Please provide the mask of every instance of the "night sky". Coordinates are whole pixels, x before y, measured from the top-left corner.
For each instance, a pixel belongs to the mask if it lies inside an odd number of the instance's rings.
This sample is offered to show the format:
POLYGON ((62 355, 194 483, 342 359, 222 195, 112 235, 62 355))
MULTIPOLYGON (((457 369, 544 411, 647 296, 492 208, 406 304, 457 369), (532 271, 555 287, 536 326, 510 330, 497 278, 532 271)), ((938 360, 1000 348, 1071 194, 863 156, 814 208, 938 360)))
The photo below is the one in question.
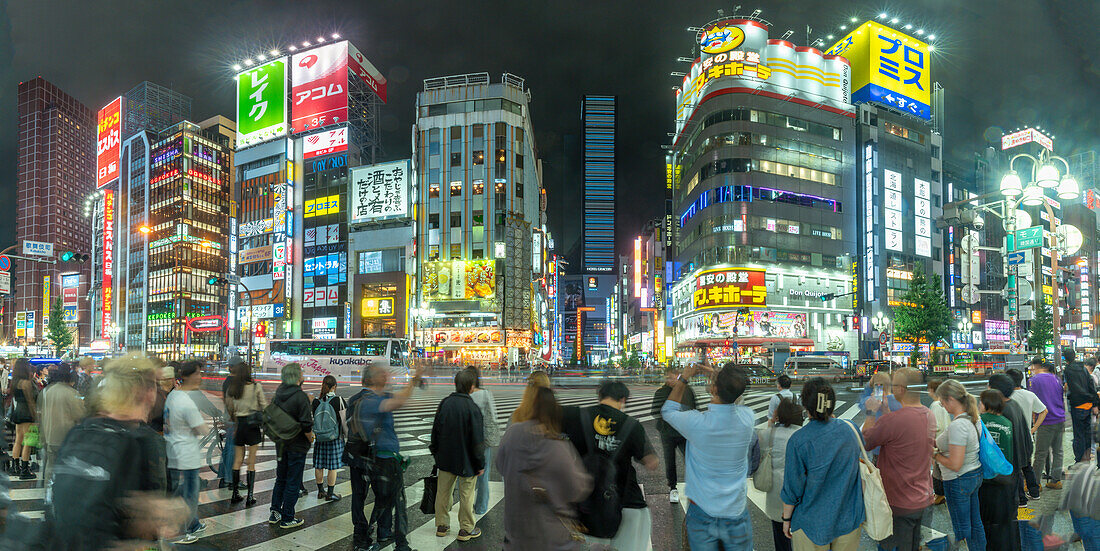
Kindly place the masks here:
MULTIPOLYGON (((41 75, 95 110, 145 79, 192 96, 195 121, 217 114, 235 117, 231 66, 254 54, 336 32, 353 42, 388 77, 390 102, 382 110, 385 160, 409 157, 415 98, 424 78, 484 71, 496 82, 505 70, 525 78, 532 95, 532 116, 550 202, 549 222, 560 252, 568 252, 579 236, 581 181, 579 150, 564 151, 563 143, 579 144, 581 97, 587 93, 619 96, 617 221, 620 251, 647 220, 662 216, 664 175, 662 144, 671 143, 675 79, 668 72, 688 69, 676 58, 692 56, 694 37, 685 27, 702 25, 717 17, 716 8, 733 14, 735 4, 706 1, 609 1, 362 2, 107 1, 0 0, 5 17, 0 18, 0 206, 0 248, 14 241, 18 82, 41 75)), ((884 11, 937 35, 932 77, 947 89, 946 158, 968 166, 968 160, 1002 129, 1037 124, 1056 137, 1056 153, 1064 155, 1100 147, 1100 2, 1094 0, 932 0, 883 3, 801 0, 744 4, 743 14, 760 7, 775 39, 789 28, 797 45, 806 45, 806 24, 823 40, 854 15, 864 20, 884 11)))

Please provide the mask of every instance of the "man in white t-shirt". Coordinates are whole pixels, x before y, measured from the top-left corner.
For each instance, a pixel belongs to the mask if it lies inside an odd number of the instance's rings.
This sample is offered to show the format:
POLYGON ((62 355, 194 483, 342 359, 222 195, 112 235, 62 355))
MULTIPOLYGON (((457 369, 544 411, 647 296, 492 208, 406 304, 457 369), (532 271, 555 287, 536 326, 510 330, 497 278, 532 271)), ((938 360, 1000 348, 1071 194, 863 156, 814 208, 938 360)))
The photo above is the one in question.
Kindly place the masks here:
POLYGON ((771 424, 775 416, 775 413, 782 399, 785 398, 793 402, 795 397, 790 389, 792 382, 789 376, 784 374, 780 374, 777 379, 777 387, 779 392, 772 396, 769 401, 768 410, 768 423, 771 424))
MULTIPOLYGON (((1027 418, 1032 421, 1029 432, 1034 445, 1035 434, 1047 416, 1047 408, 1039 398, 1039 397, 1029 390, 1022 388, 1024 376, 1022 372, 1016 368, 1006 369, 1006 374, 1011 378, 1015 386, 1010 399, 1018 404, 1027 418)), ((1041 486, 1032 466, 1026 460, 1021 468, 1022 482, 1026 487, 1020 489, 1020 498, 1027 497, 1035 500, 1039 495, 1041 486)))
POLYGON ((191 392, 200 392, 202 363, 197 361, 189 361, 176 368, 175 375, 180 384, 178 388, 169 393, 165 401, 164 415, 167 462, 169 470, 169 485, 175 495, 182 498, 190 508, 191 514, 184 527, 184 536, 174 543, 189 544, 197 541, 206 527, 197 517, 199 485, 199 473, 202 466, 200 439, 205 430, 206 424, 191 392))

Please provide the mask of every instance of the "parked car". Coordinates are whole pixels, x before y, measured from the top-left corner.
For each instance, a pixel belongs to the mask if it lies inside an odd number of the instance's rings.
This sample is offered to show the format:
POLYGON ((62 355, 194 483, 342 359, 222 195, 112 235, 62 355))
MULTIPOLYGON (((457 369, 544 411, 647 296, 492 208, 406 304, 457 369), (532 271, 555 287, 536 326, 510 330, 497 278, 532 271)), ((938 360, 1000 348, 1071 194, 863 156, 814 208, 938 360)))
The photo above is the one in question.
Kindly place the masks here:
POLYGON ((755 363, 741 363, 735 365, 745 370, 749 377, 750 384, 755 385, 774 385, 777 375, 771 370, 765 367, 755 363))
POLYGON ((846 372, 837 361, 829 357, 819 356, 801 356, 787 358, 782 372, 795 381, 804 381, 814 377, 822 377, 828 381, 835 382, 848 376, 846 372))

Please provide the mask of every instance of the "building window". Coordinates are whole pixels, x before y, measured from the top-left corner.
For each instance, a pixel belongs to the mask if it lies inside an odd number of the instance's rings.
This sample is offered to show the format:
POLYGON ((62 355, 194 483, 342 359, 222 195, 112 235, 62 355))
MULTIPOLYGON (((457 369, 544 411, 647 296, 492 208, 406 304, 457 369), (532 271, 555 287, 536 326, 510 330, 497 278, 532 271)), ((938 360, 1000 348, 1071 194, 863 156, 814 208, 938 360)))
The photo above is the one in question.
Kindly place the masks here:
POLYGON ((461 259, 461 244, 450 244, 450 259, 461 259))
POLYGON ((461 152, 452 152, 450 158, 450 167, 456 167, 461 166, 461 152))
POLYGON ((515 196, 518 198, 523 198, 524 195, 523 190, 523 184, 518 182, 517 182, 515 186, 515 196))
POLYGON ((484 210, 474 210, 472 213, 472 226, 476 227, 480 227, 484 225, 484 210))
POLYGON ((439 198, 439 184, 435 183, 431 183, 433 184, 429 184, 429 198, 439 198))
POLYGON ((484 164, 484 150, 474 150, 472 157, 472 164, 476 166, 484 164))
POLYGON ((434 214, 429 214, 428 219, 428 223, 429 229, 439 229, 439 214, 433 213, 434 214))
POLYGON ((472 195, 482 195, 484 191, 484 180, 474 180, 472 186, 472 195))
POLYGON ((524 167, 524 156, 516 153, 515 158, 515 166, 517 170, 525 168, 524 167))
POLYGON ((452 197, 461 196, 462 190, 462 181, 452 181, 450 184, 450 196, 452 197))
POLYGON ((462 217, 460 212, 451 212, 450 215, 450 227, 453 228, 461 227, 462 223, 462 217))
POLYGON ((480 259, 484 258, 484 251, 485 250, 476 248, 472 250, 472 258, 475 259, 480 259))
POLYGON ((439 245, 431 245, 429 248, 429 260, 434 261, 439 260, 439 245))

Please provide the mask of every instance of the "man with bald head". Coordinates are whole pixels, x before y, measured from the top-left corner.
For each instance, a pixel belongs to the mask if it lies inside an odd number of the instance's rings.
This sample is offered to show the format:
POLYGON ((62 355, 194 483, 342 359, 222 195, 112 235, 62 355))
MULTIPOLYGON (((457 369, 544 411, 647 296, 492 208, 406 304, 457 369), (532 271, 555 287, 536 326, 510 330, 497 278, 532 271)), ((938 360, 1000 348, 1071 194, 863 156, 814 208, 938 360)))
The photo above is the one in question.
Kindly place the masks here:
POLYGON ((892 393, 901 405, 901 409, 884 414, 876 421, 873 415, 866 415, 863 427, 866 449, 880 448, 878 462, 887 498, 893 513, 893 535, 887 540, 880 543, 880 548, 904 551, 918 551, 920 544, 921 522, 926 510, 932 503, 931 461, 936 423, 932 412, 921 404, 919 389, 921 374, 913 368, 902 368, 894 372, 892 379, 892 393))

